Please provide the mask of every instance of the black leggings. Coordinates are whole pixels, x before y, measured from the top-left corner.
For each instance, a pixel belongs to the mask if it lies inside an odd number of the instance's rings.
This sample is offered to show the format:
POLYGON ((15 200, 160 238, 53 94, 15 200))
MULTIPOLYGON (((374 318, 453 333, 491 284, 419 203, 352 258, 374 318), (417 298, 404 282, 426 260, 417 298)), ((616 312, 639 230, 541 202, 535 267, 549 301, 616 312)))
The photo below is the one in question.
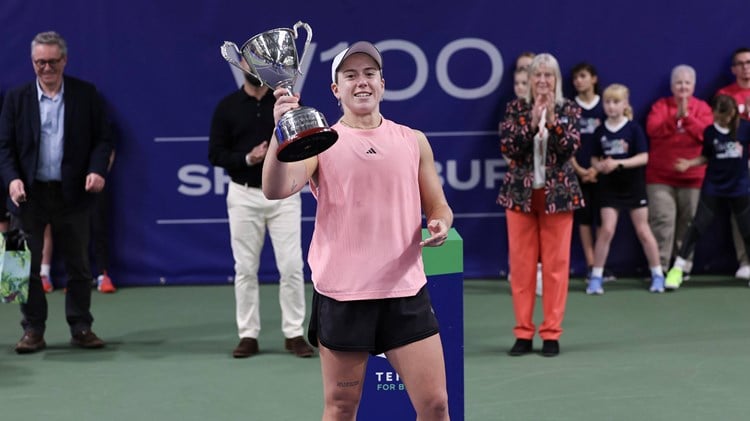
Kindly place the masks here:
POLYGON ((701 194, 695 216, 690 224, 683 240, 681 248, 678 255, 685 259, 692 254, 698 239, 708 230, 715 216, 718 206, 723 202, 728 204, 732 213, 735 217, 738 227, 743 239, 746 249, 750 250, 750 196, 730 197, 720 197, 701 194))

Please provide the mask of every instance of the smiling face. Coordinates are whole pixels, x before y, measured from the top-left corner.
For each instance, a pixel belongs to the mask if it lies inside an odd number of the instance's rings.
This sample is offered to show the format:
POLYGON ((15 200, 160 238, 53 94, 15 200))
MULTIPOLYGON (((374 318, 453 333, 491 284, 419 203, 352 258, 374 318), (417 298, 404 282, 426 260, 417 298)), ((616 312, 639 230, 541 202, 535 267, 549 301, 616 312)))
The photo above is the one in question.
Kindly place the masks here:
POLYGON ((685 99, 689 98, 693 95, 695 88, 695 80, 689 72, 685 71, 678 71, 674 76, 671 85, 671 89, 673 94, 676 99, 685 99))
POLYGON ((538 67, 534 69, 531 75, 531 89, 532 97, 536 97, 542 95, 548 95, 554 97, 555 91, 555 87, 557 82, 555 74, 552 68, 548 66, 544 63, 540 63, 538 67))
POLYGON ((358 115, 379 114, 379 105, 384 92, 384 82, 379 67, 373 58, 363 53, 355 53, 342 62, 337 72, 336 82, 331 86, 335 97, 340 101, 345 113, 352 112, 358 115))
POLYGON ((32 50, 32 63, 36 74, 42 85, 53 89, 59 87, 63 79, 63 72, 67 61, 67 57, 63 55, 58 45, 50 44, 36 44, 32 50))

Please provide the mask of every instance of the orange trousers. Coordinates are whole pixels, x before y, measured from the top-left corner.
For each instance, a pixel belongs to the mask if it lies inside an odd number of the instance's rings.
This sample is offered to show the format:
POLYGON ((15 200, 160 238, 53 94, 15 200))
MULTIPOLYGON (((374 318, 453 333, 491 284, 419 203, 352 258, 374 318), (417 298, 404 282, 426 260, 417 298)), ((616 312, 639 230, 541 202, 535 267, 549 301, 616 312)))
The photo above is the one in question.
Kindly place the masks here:
POLYGON ((558 340, 561 334, 568 290, 570 265, 570 250, 573 222, 573 212, 569 211, 549 214, 545 213, 545 197, 544 189, 534 189, 532 197, 532 210, 529 214, 506 209, 506 216, 509 246, 510 267, 512 275, 511 282, 512 297, 516 324, 514 334, 517 339, 533 339, 536 329, 533 318, 536 296, 535 292, 536 282, 537 262, 541 261, 543 273, 543 307, 544 319, 539 329, 539 335, 544 340, 558 340))

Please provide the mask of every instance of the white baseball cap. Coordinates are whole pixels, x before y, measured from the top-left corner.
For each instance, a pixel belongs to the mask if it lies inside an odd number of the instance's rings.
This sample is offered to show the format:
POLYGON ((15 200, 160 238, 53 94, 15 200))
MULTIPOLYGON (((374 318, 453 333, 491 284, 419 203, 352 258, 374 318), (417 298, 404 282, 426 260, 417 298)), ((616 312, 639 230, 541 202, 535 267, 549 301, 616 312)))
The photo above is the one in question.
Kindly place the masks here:
POLYGON ((336 55, 332 63, 331 71, 332 81, 334 84, 336 81, 336 74, 342 62, 351 55, 357 53, 363 53, 368 55, 374 59, 380 69, 382 70, 382 58, 380 53, 376 47, 372 43, 365 41, 358 41, 353 44, 336 55))

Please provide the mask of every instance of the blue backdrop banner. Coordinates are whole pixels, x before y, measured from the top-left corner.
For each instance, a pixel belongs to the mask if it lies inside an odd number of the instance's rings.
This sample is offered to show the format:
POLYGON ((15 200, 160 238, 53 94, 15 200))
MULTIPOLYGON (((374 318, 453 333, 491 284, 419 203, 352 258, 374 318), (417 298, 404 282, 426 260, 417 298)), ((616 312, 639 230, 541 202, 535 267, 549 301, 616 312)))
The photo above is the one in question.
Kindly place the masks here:
MULTIPOLYGON (((242 77, 223 60, 218 49, 225 39, 240 44, 257 33, 303 21, 311 25, 314 35, 296 87, 306 104, 323 112, 330 123, 341 116, 330 90, 330 63, 337 52, 352 42, 366 38, 383 51, 386 94, 381 109, 387 117, 425 132, 433 145, 438 171, 456 217, 454 225, 463 238, 465 277, 500 277, 507 269, 507 242, 504 213, 494 201, 506 167, 499 153, 497 128, 506 102, 512 98, 512 69, 516 55, 524 51, 551 52, 561 62, 567 95, 572 91, 568 70, 579 61, 589 61, 599 69, 601 85, 618 82, 629 86, 636 117, 642 124, 651 102, 669 94, 669 74, 673 66, 685 62, 697 68, 697 96, 707 99, 720 87, 731 82, 730 55, 735 48, 747 43, 747 2, 735 0, 717 4, 637 1, 626 5, 597 1, 477 2, 385 0, 365 6, 359 2, 336 0, 325 3, 291 0, 267 8, 253 2, 221 0, 191 0, 181 3, 137 0, 119 2, 5 0, 0 5, 0 89, 5 90, 33 79, 29 42, 38 31, 57 30, 69 42, 68 74, 94 82, 106 98, 117 134, 117 159, 109 181, 112 198, 112 271, 119 285, 145 285, 231 282, 233 272, 225 199, 228 177, 207 161, 207 138, 212 112, 219 99, 236 89, 242 77)), ((731 271, 736 264, 726 221, 720 220, 711 238, 702 242, 696 253, 696 271, 731 271)), ((646 262, 625 214, 607 265, 620 275, 643 274, 646 262)), ((315 201, 309 192, 303 192, 303 245, 306 251, 314 224, 315 201)), ((262 256, 261 279, 275 282, 277 274, 269 243, 262 256)), ((580 275, 585 268, 577 237, 573 238, 573 272, 580 275)))

